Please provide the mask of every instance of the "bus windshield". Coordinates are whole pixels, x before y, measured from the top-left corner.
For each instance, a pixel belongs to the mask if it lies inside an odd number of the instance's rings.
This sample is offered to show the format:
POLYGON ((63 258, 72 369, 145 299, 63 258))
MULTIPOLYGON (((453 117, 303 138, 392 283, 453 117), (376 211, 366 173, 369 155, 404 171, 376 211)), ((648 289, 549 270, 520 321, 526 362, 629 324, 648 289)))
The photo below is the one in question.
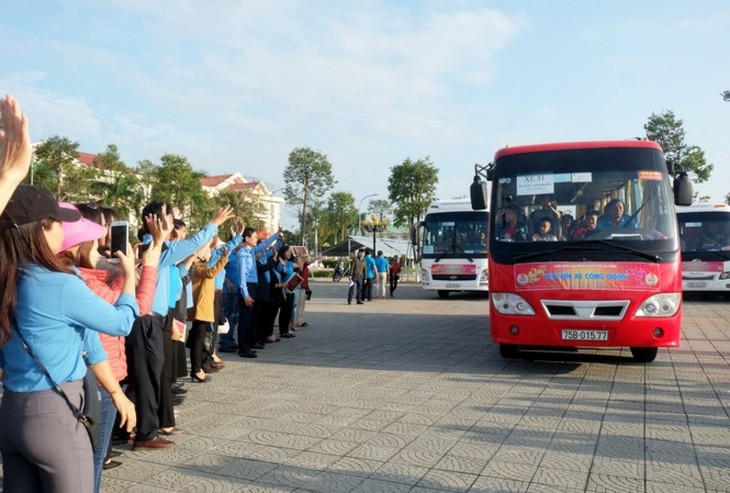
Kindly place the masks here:
POLYGON ((685 252, 702 252, 725 251, 730 250, 730 214, 713 212, 693 212, 678 214, 678 218, 682 249, 685 252))
POLYGON ((664 250, 677 243, 677 228, 674 213, 673 196, 662 155, 658 150, 642 148, 589 148, 507 155, 501 156, 495 166, 492 204, 502 204, 492 223, 492 249, 506 251, 516 249, 514 243, 521 243, 532 252, 550 249, 549 242, 568 242, 575 243, 593 240, 620 241, 638 249, 656 249, 658 242, 662 242, 664 250), (653 242, 653 247, 641 246, 653 242))
POLYGON ((485 258, 487 254, 487 238, 488 214, 482 210, 473 212, 449 212, 430 214, 426 216, 424 223, 423 256, 427 258, 438 257, 442 258, 471 256, 485 258))

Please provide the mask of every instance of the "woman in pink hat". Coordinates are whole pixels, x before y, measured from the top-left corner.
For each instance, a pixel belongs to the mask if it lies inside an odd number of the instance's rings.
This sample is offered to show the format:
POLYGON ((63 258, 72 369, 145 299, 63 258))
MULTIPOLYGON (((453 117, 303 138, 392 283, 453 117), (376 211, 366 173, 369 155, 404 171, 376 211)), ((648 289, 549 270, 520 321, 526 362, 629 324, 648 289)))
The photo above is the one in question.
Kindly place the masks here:
MULTIPOLYGON (((105 227, 93 220, 99 218, 103 220, 102 214, 94 215, 89 207, 82 207, 80 212, 83 217, 77 222, 61 222, 64 235, 61 251, 66 258, 70 259, 82 278, 92 291, 109 303, 114 304, 121 294, 125 283, 130 279, 135 280, 135 263, 133 255, 124 257, 121 263, 123 275, 114 275, 110 270, 95 268, 99 263, 98 242, 107 235, 105 227)), ((149 312, 157 278, 157 267, 164 236, 170 232, 161 227, 157 218, 149 217, 145 219, 151 231, 156 232, 156 237, 142 257, 142 271, 136 291, 136 297, 140 310, 140 316, 149 312)), ((100 390, 102 398, 101 421, 99 428, 99 438, 94 450, 94 492, 100 492, 102 469, 109 464, 104 462, 110 441, 117 410, 122 406, 135 406, 122 394, 113 396, 102 387, 100 390)), ((107 354, 116 383, 125 379, 127 375, 127 367, 124 337, 99 334, 99 339, 107 354)), ((61 208, 79 211, 77 207, 72 204, 60 202, 61 208)))

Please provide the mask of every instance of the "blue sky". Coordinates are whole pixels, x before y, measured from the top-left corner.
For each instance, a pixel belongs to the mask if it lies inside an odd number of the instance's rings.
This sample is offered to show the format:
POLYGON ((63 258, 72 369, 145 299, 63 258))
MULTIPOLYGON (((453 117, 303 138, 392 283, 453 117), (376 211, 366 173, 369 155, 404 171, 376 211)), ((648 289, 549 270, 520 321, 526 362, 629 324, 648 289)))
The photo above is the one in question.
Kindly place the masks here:
POLYGON ((725 0, 687 1, 583 1, 357 0, 267 1, 71 0, 63 1, 5 2, 0 17, 0 91, 14 93, 30 117, 33 141, 60 134, 79 142, 81 151, 96 153, 115 143, 129 166, 170 152, 187 156, 195 168, 213 175, 235 171, 264 180, 271 190, 280 189, 289 152, 296 147, 309 146, 329 156, 339 190, 351 191, 357 200, 375 192, 385 199, 390 168, 406 160, 429 156, 440 170, 438 194, 441 199, 467 194, 475 162, 488 163, 497 149, 506 145, 643 136, 648 115, 670 109, 684 122, 687 143, 700 146, 716 167, 710 181, 695 188, 718 202, 730 191, 730 106, 719 93, 730 88, 730 3, 725 0))

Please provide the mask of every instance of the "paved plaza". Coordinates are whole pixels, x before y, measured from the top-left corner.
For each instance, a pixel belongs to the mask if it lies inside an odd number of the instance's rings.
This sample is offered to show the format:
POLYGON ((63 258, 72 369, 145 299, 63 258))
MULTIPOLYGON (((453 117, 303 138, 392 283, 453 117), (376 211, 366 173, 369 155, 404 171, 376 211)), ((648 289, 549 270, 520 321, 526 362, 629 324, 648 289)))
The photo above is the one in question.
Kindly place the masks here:
POLYGON ((308 327, 296 332, 297 337, 267 346, 254 361, 226 354, 227 367, 206 384, 186 383, 187 399, 178 409, 178 423, 184 433, 174 437, 175 449, 137 452, 124 445, 121 467, 105 472, 103 491, 108 492, 403 492, 709 492, 730 491, 730 303, 715 299, 693 299, 685 303, 684 337, 681 349, 661 350, 654 364, 633 364, 628 349, 544 354, 529 360, 503 360, 488 335, 486 295, 458 295, 443 301, 413 285, 400 286, 396 298, 348 306, 345 300, 346 283, 314 282, 314 297, 307 306, 308 327))

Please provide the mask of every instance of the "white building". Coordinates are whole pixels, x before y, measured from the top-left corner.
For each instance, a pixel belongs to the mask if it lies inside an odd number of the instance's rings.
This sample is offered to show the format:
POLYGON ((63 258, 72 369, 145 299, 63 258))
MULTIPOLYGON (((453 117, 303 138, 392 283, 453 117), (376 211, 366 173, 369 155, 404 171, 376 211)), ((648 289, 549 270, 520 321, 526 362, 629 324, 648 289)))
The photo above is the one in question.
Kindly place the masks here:
POLYGON ((231 191, 245 193, 253 200, 261 204, 262 212, 255 217, 264 223, 266 232, 272 234, 277 231, 280 223, 281 212, 281 208, 285 201, 283 198, 273 196, 266 186, 263 181, 247 181, 240 172, 235 173, 211 176, 201 178, 201 183, 203 188, 209 195, 213 197, 224 191, 231 191))

